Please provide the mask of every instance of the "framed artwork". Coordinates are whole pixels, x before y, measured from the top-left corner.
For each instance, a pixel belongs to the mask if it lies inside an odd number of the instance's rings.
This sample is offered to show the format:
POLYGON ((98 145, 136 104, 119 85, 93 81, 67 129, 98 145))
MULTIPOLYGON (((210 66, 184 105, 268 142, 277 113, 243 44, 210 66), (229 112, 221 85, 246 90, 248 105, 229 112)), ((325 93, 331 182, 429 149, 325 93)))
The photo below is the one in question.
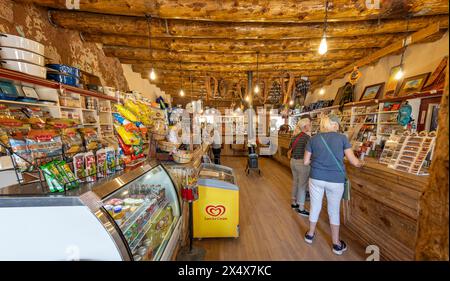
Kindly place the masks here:
POLYGON ((384 83, 380 83, 372 85, 366 86, 360 98, 360 102, 361 101, 376 99, 379 95, 382 90, 385 83, 383 82, 384 83))
POLYGON ((399 80, 395 79, 395 74, 396 76, 397 72, 401 70, 401 65, 398 65, 391 68, 388 80, 386 84, 384 93, 383 98, 390 98, 394 97, 398 86, 399 80))
POLYGON ((401 97, 402 96, 406 96, 410 94, 416 93, 421 91, 423 86, 426 82, 427 79, 430 74, 430 72, 410 77, 404 79, 400 88, 397 96, 401 97))
POLYGON ((339 88, 336 95, 332 105, 335 106, 335 105, 339 105, 343 97, 343 94, 345 86, 343 86, 339 88))

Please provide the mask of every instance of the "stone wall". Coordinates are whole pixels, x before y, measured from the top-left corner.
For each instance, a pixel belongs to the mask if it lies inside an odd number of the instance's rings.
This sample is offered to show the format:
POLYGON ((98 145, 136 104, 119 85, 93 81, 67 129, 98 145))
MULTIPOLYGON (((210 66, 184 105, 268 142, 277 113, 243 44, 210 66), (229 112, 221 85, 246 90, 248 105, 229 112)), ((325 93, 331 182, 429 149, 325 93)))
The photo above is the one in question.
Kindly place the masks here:
POLYGON ((45 45, 45 54, 47 63, 58 63, 70 65, 92 74, 98 76, 104 86, 114 87, 122 91, 128 91, 128 86, 120 62, 117 58, 106 57, 100 45, 83 41, 78 32, 59 28, 51 24, 48 19, 46 9, 30 4, 21 3, 9 0, 0 0, 0 32, 9 34, 22 36, 39 42, 45 45))

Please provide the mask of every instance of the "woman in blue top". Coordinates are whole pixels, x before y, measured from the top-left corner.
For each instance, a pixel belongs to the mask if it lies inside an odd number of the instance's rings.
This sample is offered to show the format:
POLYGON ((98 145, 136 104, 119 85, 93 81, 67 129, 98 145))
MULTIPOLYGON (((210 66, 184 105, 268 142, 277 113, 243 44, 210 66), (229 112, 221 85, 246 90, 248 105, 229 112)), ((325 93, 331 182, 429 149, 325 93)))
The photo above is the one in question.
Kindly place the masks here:
POLYGON ((344 190, 344 185, 346 177, 344 162, 344 156, 346 156, 350 163, 359 168, 362 164, 354 155, 349 142, 345 135, 338 133, 340 122, 340 118, 334 115, 322 117, 320 124, 320 133, 311 138, 306 147, 304 158, 304 165, 311 165, 309 185, 310 193, 310 229, 305 235, 305 241, 311 244, 314 238, 315 228, 321 211, 324 191, 326 193, 327 201, 327 208, 330 222, 333 248, 334 253, 340 255, 347 249, 346 243, 339 238, 340 212, 340 203, 344 190))

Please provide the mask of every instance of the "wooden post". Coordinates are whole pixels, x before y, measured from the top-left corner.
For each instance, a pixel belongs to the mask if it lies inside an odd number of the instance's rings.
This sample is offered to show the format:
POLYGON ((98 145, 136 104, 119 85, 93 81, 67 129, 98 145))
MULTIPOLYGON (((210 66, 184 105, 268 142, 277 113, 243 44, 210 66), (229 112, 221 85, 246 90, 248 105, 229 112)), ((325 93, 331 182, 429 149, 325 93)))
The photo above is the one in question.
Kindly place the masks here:
POLYGON ((418 237, 416 245, 415 260, 449 260, 449 173, 449 75, 449 66, 447 61, 445 89, 442 98, 439 109, 438 132, 433 160, 431 166, 429 183, 420 200, 419 207, 420 213, 418 231, 418 237))

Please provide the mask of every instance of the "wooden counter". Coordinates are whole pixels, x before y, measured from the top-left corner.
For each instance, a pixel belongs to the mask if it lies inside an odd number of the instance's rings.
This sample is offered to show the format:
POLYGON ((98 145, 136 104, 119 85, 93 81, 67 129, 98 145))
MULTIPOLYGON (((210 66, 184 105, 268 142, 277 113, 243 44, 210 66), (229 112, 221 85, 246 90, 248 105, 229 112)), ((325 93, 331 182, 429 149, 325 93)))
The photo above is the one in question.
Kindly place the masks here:
POLYGON ((287 153, 288 151, 291 138, 291 134, 279 134, 278 139, 278 147, 277 151, 273 156, 274 159, 285 166, 289 168, 290 168, 290 161, 287 157, 287 153))
POLYGON ((425 176, 417 176, 391 169, 384 165, 378 164, 374 159, 366 159, 366 165, 361 168, 356 168, 346 163, 348 176, 351 182, 351 200, 343 202, 343 213, 345 225, 364 246, 375 245, 379 247, 381 258, 388 260, 414 260, 415 248, 418 229, 419 207, 419 200, 429 178, 425 176))

